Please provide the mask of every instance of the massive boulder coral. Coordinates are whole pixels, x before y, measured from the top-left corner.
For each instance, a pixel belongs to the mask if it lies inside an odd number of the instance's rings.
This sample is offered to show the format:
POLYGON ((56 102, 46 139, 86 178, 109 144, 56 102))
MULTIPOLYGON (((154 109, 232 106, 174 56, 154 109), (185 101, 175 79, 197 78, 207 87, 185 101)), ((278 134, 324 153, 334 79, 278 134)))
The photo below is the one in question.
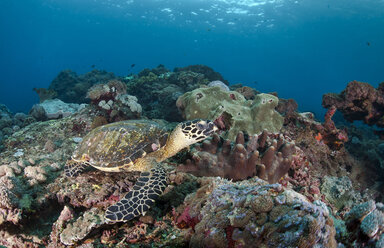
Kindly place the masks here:
POLYGON ((370 85, 371 84, 355 81, 351 81, 347 86, 340 94, 330 93, 323 95, 322 106, 329 109, 331 106, 335 106, 343 115, 345 119, 351 122, 355 120, 360 120, 369 125, 376 125, 379 127, 384 127, 384 83, 381 83, 377 89, 370 85))
POLYGON ((228 140, 221 141, 219 136, 216 133, 212 138, 205 141, 200 145, 195 146, 191 151, 191 160, 188 159, 185 163, 177 168, 178 171, 188 172, 198 176, 218 176, 229 179, 238 180, 243 180, 257 175, 259 177, 271 183, 275 183, 287 173, 294 161, 295 152, 298 147, 286 137, 281 134, 275 134, 264 131, 259 135, 254 135, 249 137, 246 143, 242 131, 237 135, 235 144, 228 140))
POLYGON ((278 132, 282 127, 284 119, 275 109, 278 104, 278 98, 272 95, 263 93, 256 95, 254 100, 246 100, 243 95, 235 91, 225 91, 219 87, 207 87, 205 88, 199 88, 184 94, 177 101, 177 106, 182 113, 184 118, 188 120, 198 118, 202 118, 216 120, 219 127, 226 130, 225 136, 232 140, 234 140, 238 132, 242 131, 250 135, 257 134, 265 130, 272 132, 278 132))
POLYGON ((177 211, 185 216, 177 221, 184 222, 185 227, 193 227, 192 236, 190 242, 190 247, 330 247, 336 247, 335 230, 332 219, 324 203, 318 201, 311 203, 303 196, 291 190, 287 190, 278 184, 269 184, 259 179, 253 179, 236 183, 217 178, 203 182, 203 186, 195 193, 187 197, 184 204, 177 211))

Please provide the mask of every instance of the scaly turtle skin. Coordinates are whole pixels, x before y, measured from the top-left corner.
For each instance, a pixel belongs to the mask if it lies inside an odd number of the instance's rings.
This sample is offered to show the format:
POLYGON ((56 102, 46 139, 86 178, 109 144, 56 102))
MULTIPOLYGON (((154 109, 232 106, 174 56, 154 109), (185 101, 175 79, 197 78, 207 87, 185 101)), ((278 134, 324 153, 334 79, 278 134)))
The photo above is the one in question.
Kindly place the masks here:
POLYGON ((128 221, 133 218, 140 215, 144 215, 155 201, 158 196, 162 194, 167 184, 167 174, 161 165, 162 161, 173 156, 181 150, 212 135, 217 129, 214 123, 210 121, 197 119, 199 120, 188 121, 178 124, 170 135, 157 122, 142 120, 134 120, 118 122, 102 126, 95 129, 85 136, 78 148, 74 153, 71 160, 68 160, 65 166, 65 174, 70 177, 76 176, 88 166, 92 166, 100 170, 109 172, 132 171, 141 171, 140 177, 131 191, 124 196, 120 201, 108 208, 105 214, 106 219, 113 222, 128 221))

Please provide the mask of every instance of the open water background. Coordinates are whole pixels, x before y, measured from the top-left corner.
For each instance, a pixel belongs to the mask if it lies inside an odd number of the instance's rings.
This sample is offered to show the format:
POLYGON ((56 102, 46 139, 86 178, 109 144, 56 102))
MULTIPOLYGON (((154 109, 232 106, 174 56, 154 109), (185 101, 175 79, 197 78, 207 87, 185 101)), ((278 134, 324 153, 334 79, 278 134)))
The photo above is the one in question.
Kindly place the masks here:
POLYGON ((314 111, 320 119, 324 111, 321 106, 321 98, 324 93, 341 91, 351 79, 367 82, 376 87, 384 78, 384 1, 374 0, 238 0, 82 0, 1 0, 0 8, 0 102, 6 104, 13 112, 22 111, 27 112, 39 100, 32 87, 48 87, 53 78, 63 69, 71 69, 80 74, 92 70, 91 66, 113 72, 118 75, 125 75, 162 64, 171 69, 193 64, 206 64, 222 74, 231 84, 242 83, 264 92, 276 91, 282 98, 294 98, 299 104, 299 111, 314 111), (131 64, 137 65, 131 69, 131 64))

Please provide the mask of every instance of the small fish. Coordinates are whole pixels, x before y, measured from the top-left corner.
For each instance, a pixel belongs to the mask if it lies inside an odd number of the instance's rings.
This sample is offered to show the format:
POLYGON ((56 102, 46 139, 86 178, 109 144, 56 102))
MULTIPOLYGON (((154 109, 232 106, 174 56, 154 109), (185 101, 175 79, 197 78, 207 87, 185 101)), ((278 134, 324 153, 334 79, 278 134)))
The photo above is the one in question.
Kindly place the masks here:
POLYGON ((318 133, 315 137, 315 138, 317 141, 321 141, 323 138, 321 134, 322 133, 318 133))
POLYGON ((370 46, 370 42, 366 42, 367 46, 370 46))
POLYGON ((92 63, 91 68, 95 68, 95 65, 93 64, 92 63))
POLYGON ((135 67, 135 64, 131 64, 131 68, 135 67))

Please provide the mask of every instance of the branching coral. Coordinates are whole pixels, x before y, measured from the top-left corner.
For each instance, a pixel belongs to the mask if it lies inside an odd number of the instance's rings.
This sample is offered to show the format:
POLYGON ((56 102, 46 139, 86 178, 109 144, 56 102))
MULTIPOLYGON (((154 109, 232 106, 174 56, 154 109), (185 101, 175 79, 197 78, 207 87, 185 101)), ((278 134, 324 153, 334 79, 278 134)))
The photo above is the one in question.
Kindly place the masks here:
POLYGON ((226 140, 222 141, 216 133, 213 138, 206 141, 192 150, 192 160, 187 160, 186 163, 178 167, 178 171, 188 172, 200 176, 219 176, 225 178, 236 180, 242 180, 256 175, 259 177, 272 183, 276 182, 288 172, 293 161, 293 156, 296 150, 295 144, 281 134, 275 134, 265 131, 258 135, 250 136, 246 143, 244 135, 241 131, 236 138, 236 142, 232 144, 230 140, 226 140))
POLYGON ((321 140, 326 144, 333 150, 338 150, 344 146, 344 143, 348 141, 348 137, 347 133, 345 129, 337 129, 333 121, 332 122, 332 118, 336 111, 337 110, 335 106, 331 106, 328 110, 324 117, 325 122, 321 125, 316 125, 317 130, 318 128, 319 133, 316 139, 320 141, 321 140))

